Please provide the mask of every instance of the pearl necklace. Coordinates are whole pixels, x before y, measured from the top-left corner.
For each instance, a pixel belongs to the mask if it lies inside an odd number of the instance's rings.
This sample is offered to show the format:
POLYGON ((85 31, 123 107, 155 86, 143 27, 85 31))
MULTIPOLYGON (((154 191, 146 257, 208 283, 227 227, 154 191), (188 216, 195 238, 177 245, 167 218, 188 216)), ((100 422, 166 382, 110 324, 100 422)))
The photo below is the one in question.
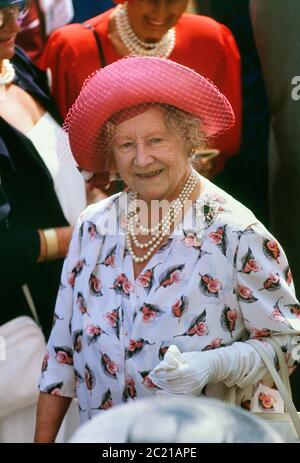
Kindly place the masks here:
POLYGON ((0 85, 7 85, 11 83, 12 83, 15 78, 15 70, 13 66, 8 59, 4 59, 2 62, 2 64, 0 74, 0 85))
POLYGON ((127 230, 127 237, 126 235, 127 246, 132 258, 135 263, 141 263, 147 260, 153 253, 163 240, 169 233, 170 228, 174 223, 179 214, 182 210, 186 201, 191 195, 197 183, 198 177, 196 172, 193 169, 181 192, 177 199, 173 203, 167 213, 155 227, 149 229, 139 224, 139 220, 136 218, 138 206, 137 203, 137 193, 133 191, 128 211, 127 230), (155 235, 148 241, 142 244, 137 238, 135 232, 135 227, 139 228, 144 233, 150 233, 155 235), (138 249, 145 249, 149 248, 143 257, 139 257, 134 253, 131 240, 138 249))
POLYGON ((131 54, 142 56, 154 56, 168 58, 173 50, 175 45, 176 37, 175 29, 173 28, 169 29, 159 42, 150 42, 152 43, 145 42, 138 38, 132 29, 129 20, 127 10, 127 1, 124 5, 118 5, 115 9, 115 18, 117 31, 122 41, 131 54))

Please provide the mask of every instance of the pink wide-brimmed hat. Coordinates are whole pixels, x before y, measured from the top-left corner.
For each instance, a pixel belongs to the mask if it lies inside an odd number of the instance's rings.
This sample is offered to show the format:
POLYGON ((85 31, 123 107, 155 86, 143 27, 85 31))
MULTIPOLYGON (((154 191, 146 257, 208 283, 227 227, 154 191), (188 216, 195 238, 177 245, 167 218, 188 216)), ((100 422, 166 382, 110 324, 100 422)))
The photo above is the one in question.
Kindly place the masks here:
POLYGON ((153 103, 159 103, 173 106, 199 117, 204 131, 208 137, 215 136, 224 132, 234 124, 235 118, 231 105, 223 94, 209 81, 191 69, 167 59, 152 57, 140 57, 136 56, 121 59, 99 70, 86 80, 78 97, 68 114, 64 127, 68 133, 71 150, 76 162, 81 169, 91 172, 100 172, 107 171, 107 161, 104 146, 104 142, 100 134, 106 122, 114 115, 127 108, 142 104, 153 103))

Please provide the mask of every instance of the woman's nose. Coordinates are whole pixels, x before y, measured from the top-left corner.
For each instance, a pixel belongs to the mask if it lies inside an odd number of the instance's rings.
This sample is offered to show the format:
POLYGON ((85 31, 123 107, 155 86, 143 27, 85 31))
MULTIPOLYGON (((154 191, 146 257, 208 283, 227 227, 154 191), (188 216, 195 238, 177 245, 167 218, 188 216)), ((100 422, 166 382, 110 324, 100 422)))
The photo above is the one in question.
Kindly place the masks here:
POLYGON ((154 15, 156 20, 164 20, 166 16, 167 10, 167 5, 165 1, 166 0, 160 0, 153 3, 153 15, 154 15))
POLYGON ((149 165, 153 162, 153 158, 147 147, 145 147, 144 143, 137 143, 136 148, 136 152, 134 160, 135 165, 142 168, 145 167, 149 165))

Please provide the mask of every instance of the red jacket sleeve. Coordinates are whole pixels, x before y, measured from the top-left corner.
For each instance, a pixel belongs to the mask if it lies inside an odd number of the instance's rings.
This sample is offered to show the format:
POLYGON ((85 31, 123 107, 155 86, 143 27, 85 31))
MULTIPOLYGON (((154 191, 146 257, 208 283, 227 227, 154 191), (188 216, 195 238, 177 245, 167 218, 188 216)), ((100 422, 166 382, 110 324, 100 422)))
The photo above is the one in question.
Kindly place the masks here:
POLYGON ((99 60, 94 37, 91 31, 85 28, 80 24, 71 24, 57 30, 52 33, 48 41, 39 65, 45 70, 50 68, 50 84, 51 92, 57 104, 62 117, 65 117, 74 102, 79 94, 83 83, 90 74, 100 67, 99 60))

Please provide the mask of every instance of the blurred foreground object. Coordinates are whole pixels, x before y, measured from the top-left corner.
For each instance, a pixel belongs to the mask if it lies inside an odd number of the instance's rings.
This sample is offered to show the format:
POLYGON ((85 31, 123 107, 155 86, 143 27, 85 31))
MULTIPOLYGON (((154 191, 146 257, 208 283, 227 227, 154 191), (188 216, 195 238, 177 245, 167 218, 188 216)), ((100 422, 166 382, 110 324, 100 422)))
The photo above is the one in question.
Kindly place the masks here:
POLYGON ((175 396, 166 400, 159 398, 141 400, 137 402, 119 406, 96 417, 77 431, 69 442, 74 443, 168 443, 264 443, 279 443, 283 442, 278 434, 264 422, 247 412, 217 400, 175 396))

